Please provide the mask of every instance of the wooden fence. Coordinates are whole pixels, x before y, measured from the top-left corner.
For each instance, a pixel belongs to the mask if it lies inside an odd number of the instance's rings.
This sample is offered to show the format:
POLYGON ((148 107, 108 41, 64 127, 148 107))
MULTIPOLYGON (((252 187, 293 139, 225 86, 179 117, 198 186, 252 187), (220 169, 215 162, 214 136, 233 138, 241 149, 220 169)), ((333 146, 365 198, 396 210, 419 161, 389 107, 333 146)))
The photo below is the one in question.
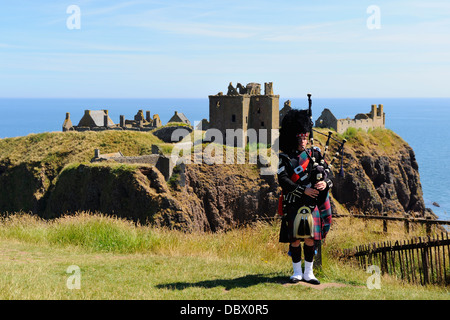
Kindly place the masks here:
MULTIPOLYGON (((440 225, 438 226, 450 225, 450 220, 437 220, 430 218, 432 217, 422 218, 403 217, 397 216, 389 216, 385 214, 381 216, 373 215, 359 215, 355 214, 349 215, 343 215, 333 214, 332 219, 344 217, 357 218, 368 220, 382 220, 383 226, 383 232, 388 232, 388 221, 403 221, 404 223, 405 232, 409 233, 411 224, 425 224, 427 236, 431 236, 431 229, 433 225, 440 225)), ((272 221, 281 219, 281 216, 277 215, 272 217, 257 217, 250 220, 246 222, 263 221, 272 221)))
MULTIPOLYGON (((443 242, 447 247, 442 247, 442 258, 439 265, 439 283, 450 283, 450 266, 449 245, 448 232, 445 241, 443 233, 440 240, 436 240, 439 245, 434 242, 427 242, 430 238, 432 225, 450 225, 450 221, 446 220, 435 220, 430 217, 424 218, 419 218, 392 216, 385 214, 381 216, 371 215, 341 215, 333 214, 332 219, 344 217, 359 218, 369 220, 382 220, 383 224, 383 232, 388 233, 388 221, 403 221, 406 233, 410 232, 410 224, 426 224, 427 238, 417 238, 405 241, 401 244, 397 241, 393 246, 391 242, 376 245, 376 244, 360 246, 353 250, 348 249, 344 251, 344 256, 351 257, 356 257, 360 262, 361 266, 367 267, 367 264, 363 266, 364 259, 374 259, 378 258, 381 266, 381 271, 399 275, 403 279, 411 280, 417 283, 416 272, 413 277, 406 273, 406 267, 413 268, 412 262, 417 260, 416 268, 420 274, 420 283, 424 284, 434 282, 430 281, 430 277, 438 274, 432 271, 431 274, 426 270, 433 267, 432 261, 433 255, 429 254, 428 250, 431 243, 440 250, 443 242), (407 261, 400 261, 400 255, 410 255, 407 261), (382 258, 389 254, 391 269, 386 264, 387 258, 382 258), (418 250, 426 256, 417 256, 418 250), (381 259, 377 254, 381 251, 381 259), (401 265, 395 265, 396 260, 401 265), (410 250, 414 247, 416 252, 410 250), (419 258, 421 264, 419 265, 419 258)), ((315 242, 316 253, 314 259, 314 266, 319 268, 322 264, 322 255, 321 240, 315 242)), ((261 217, 255 218, 250 221, 269 220, 276 220, 281 219, 281 216, 277 215, 273 217, 261 217)))
POLYGON ((434 237, 421 237, 403 241, 389 242, 384 242, 376 244, 362 245, 352 249, 345 249, 343 257, 351 259, 356 259, 360 266, 365 269, 371 265, 375 265, 379 267, 382 273, 388 273, 409 282, 423 284, 435 284, 450 285, 450 240, 447 233, 442 233, 434 237))
POLYGON ((371 215, 333 215, 333 218, 348 217, 355 218, 359 218, 367 220, 382 220, 383 224, 383 232, 388 232, 388 221, 403 221, 404 223, 405 232, 409 233, 411 224, 426 224, 426 230, 427 236, 431 236, 431 229, 432 225, 439 225, 441 226, 446 225, 450 225, 450 221, 446 220, 435 220, 430 217, 424 218, 398 217, 400 216, 389 216, 385 214, 381 216, 371 215))

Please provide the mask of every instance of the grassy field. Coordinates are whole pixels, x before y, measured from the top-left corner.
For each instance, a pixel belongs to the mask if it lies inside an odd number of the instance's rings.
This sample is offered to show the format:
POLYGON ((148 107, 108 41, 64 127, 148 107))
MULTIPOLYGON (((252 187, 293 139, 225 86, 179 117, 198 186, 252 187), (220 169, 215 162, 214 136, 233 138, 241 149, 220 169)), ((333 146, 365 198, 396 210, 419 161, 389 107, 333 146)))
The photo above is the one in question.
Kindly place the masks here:
MULTIPOLYGON (((351 248, 360 244, 391 240, 401 240, 417 235, 424 235, 425 231, 419 228, 407 235, 403 234, 403 225, 389 226, 387 235, 383 233, 381 222, 366 223, 356 219, 343 218, 335 219, 323 250, 323 268, 315 273, 324 285, 318 289, 301 284, 291 285, 286 283, 292 272, 291 260, 287 253, 287 245, 278 243, 279 222, 256 224, 225 232, 209 233, 186 233, 137 225, 125 220, 107 217, 100 214, 80 213, 76 215, 45 221, 28 214, 13 214, 0 219, 0 299, 53 299, 57 300, 76 299, 82 300, 133 299, 193 299, 214 300, 244 299, 297 300, 303 299, 392 300, 420 299, 427 300, 449 300, 449 288, 434 286, 423 287, 404 283, 393 277, 385 275, 381 277, 381 289, 370 289, 365 285, 370 274, 339 259, 338 252, 344 248, 351 248), (80 289, 70 289, 74 277, 79 279, 80 289), (71 273, 73 265, 80 271, 79 276, 71 273)), ((0 167, 14 171, 20 196, 28 186, 33 197, 42 188, 31 183, 45 173, 42 187, 48 188, 64 167, 89 162, 97 147, 104 153, 121 151, 126 156, 151 154, 151 145, 156 144, 166 153, 170 153, 173 147, 150 134, 130 131, 108 132, 63 132, 34 134, 19 138, 0 139, 0 167)), ((355 130, 338 137, 348 139, 347 152, 353 148, 359 152, 374 150, 381 155, 390 153, 405 142, 390 130, 372 130, 367 133, 355 130)), ((327 137, 319 135, 316 138, 322 147, 327 137)), ((25 199, 18 199, 16 203, 24 204, 25 199)), ((248 152, 260 146, 250 146, 248 152)), ((10 197, 4 203, 10 203, 10 197)))
MULTIPOLYGON (((320 290, 303 285, 285 284, 291 273, 291 261, 286 252, 288 246, 278 243, 278 223, 260 223, 227 232, 191 234, 136 225, 125 220, 108 217, 98 214, 80 213, 74 216, 67 216, 51 221, 45 221, 27 214, 15 214, 1 219, 0 227, 0 299, 118 299, 198 299, 207 300, 238 299, 287 300, 310 299, 349 299, 353 300, 376 299, 402 300, 411 299, 445 300, 450 298, 449 288, 430 286, 425 287, 411 285, 386 275, 381 277, 381 289, 368 289, 366 282, 370 274, 338 259, 336 253, 340 248, 385 239, 403 239, 402 227, 389 229, 398 231, 381 234, 381 222, 368 224, 354 219, 345 218, 335 219, 323 251, 323 270, 317 270, 316 274, 321 281, 328 286, 320 290), (70 289, 75 274, 67 272, 70 266, 78 266, 80 289, 70 289)), ((415 229, 411 235, 422 234, 423 230, 415 229)))

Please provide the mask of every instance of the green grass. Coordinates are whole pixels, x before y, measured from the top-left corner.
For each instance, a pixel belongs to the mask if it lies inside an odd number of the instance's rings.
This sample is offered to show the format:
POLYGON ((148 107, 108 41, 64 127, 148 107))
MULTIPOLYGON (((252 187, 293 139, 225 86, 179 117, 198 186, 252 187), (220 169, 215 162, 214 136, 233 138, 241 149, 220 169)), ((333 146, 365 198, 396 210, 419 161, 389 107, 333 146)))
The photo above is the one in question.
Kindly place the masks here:
MULTIPOLYGON (((16 214, 4 217, 0 222, 0 299, 276 299, 357 299, 450 299, 448 288, 430 286, 424 287, 407 284, 385 274, 381 280, 381 290, 369 290, 366 285, 368 273, 338 259, 333 253, 337 247, 379 237, 377 224, 356 235, 353 228, 354 221, 336 220, 324 247, 323 268, 315 273, 323 283, 336 283, 344 286, 319 290, 301 285, 283 285, 291 273, 291 261, 286 252, 288 246, 278 243, 278 223, 259 223, 226 232, 210 233, 187 233, 136 225, 128 221, 98 214, 82 213, 49 221, 45 221, 27 214, 16 214), (81 271, 81 289, 68 289, 66 283, 71 274, 67 273, 67 267, 77 265, 81 271), (343 239, 345 233, 350 240, 343 239), (350 228, 352 233, 344 232, 350 228)), ((399 232, 384 237, 400 237, 399 232)))
POLYGON ((152 144, 158 145, 164 152, 169 153, 172 151, 173 145, 163 142, 150 132, 120 131, 104 131, 100 132, 53 132, 36 134, 32 134, 22 137, 0 139, 0 163, 15 164, 26 162, 42 162, 60 169, 67 164, 74 162, 89 162, 94 156, 94 150, 98 148, 102 154, 111 153, 120 151, 126 156, 136 156, 150 154, 152 144))
MULTIPOLYGON (((389 234, 383 234, 381 223, 366 223, 352 219, 335 219, 323 250, 323 268, 315 273, 323 283, 336 283, 346 286, 317 290, 300 285, 288 286, 283 284, 291 273, 291 261, 287 253, 287 245, 278 243, 278 223, 261 223, 225 232, 209 233, 187 233, 144 226, 94 213, 82 213, 46 221, 27 214, 14 214, 0 219, 0 299, 284 299, 450 299, 448 288, 430 286, 424 287, 406 284, 391 276, 382 276, 381 290, 369 290, 366 285, 368 273, 339 259, 338 251, 361 244, 405 239, 402 226, 390 228, 389 234), (81 267, 81 290, 69 290, 66 285, 69 275, 66 271, 71 264, 81 267)), ((52 179, 56 178, 63 168, 69 170, 91 160, 97 147, 103 153, 121 151, 126 157, 150 153, 151 144, 158 144, 165 153, 170 153, 173 145, 164 143, 150 133, 126 131, 102 132, 62 132, 34 134, 17 138, 0 139, 0 165, 8 167, 22 163, 36 168, 38 176, 40 166, 44 166, 52 179)), ((390 130, 375 129, 368 132, 350 130, 340 137, 348 139, 346 150, 368 151, 370 147, 380 153, 389 153, 405 142, 390 130)), ((133 165, 109 164, 117 175, 135 170, 133 165)), ((231 167, 227 170, 245 170, 259 177, 259 171, 255 167, 231 167)), ((326 136, 314 135, 320 146, 324 145, 326 136)), ((245 152, 256 151, 264 145, 250 145, 245 152)), ((418 228, 408 236, 423 235, 425 231, 418 228)), ((237 158, 237 149, 218 146, 225 153, 231 149, 237 158)), ((205 173, 200 179, 210 179, 205 173)), ((18 183, 22 192, 26 186, 18 183)))
POLYGON ((368 151, 375 150, 389 154, 398 149, 407 143, 400 137, 391 130, 389 129, 377 128, 366 131, 362 129, 358 129, 350 127, 342 134, 335 134, 340 139, 346 139, 347 141, 346 146, 351 146, 355 148, 362 149, 368 151))

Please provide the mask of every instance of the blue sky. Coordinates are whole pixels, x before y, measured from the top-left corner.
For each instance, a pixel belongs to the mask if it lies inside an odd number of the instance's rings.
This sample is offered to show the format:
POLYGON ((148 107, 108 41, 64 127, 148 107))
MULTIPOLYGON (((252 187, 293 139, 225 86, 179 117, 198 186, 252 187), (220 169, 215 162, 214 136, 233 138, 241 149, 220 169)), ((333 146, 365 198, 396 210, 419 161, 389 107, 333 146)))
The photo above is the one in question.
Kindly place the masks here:
POLYGON ((273 82, 275 93, 285 97, 303 97, 308 91, 321 98, 349 97, 450 97, 448 79, 450 75, 450 3, 445 1, 326 1, 233 1, 186 1, 110 1, 94 0, 46 1, 0 0, 0 97, 163 98, 205 98, 220 91, 226 92, 228 83, 273 82), (77 5, 80 9, 81 29, 67 29, 66 21, 71 15, 65 12, 70 5, 77 5), (367 22, 372 15, 366 11, 371 4, 380 8, 380 29, 368 29, 367 22))

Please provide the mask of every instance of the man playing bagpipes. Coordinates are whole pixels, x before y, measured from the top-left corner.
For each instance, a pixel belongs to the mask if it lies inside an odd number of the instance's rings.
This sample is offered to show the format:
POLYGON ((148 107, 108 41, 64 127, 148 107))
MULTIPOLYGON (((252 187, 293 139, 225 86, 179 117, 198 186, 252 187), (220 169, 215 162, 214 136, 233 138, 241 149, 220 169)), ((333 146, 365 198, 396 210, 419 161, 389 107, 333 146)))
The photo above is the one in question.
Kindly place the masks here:
POLYGON ((284 116, 280 130, 279 144, 281 152, 279 155, 278 180, 282 190, 282 195, 280 199, 279 213, 283 215, 279 241, 283 243, 289 243, 289 249, 293 264, 293 274, 290 278, 291 282, 305 281, 312 284, 320 284, 313 273, 313 260, 315 253, 314 240, 324 240, 331 225, 331 211, 328 191, 332 187, 331 172, 319 148, 313 147, 307 149, 308 139, 312 134, 311 111, 292 109, 284 116), (305 264, 304 273, 302 269, 302 246, 300 242, 304 242, 303 249, 305 264))

